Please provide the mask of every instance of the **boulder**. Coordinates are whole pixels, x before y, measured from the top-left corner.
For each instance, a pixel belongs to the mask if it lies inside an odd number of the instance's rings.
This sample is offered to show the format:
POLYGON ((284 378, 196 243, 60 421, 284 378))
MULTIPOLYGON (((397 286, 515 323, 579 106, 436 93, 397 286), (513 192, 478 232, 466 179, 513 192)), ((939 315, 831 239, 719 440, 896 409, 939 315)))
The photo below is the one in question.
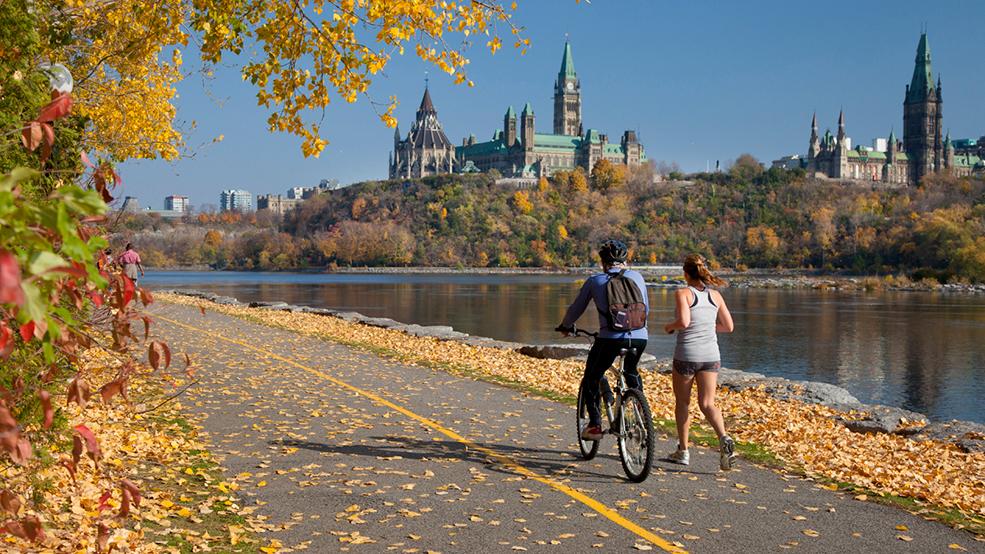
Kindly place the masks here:
POLYGON ((523 346, 519 343, 505 341, 501 341, 485 337, 469 336, 458 340, 464 344, 472 346, 494 348, 509 350, 516 350, 523 346))
POLYGON ((242 303, 235 298, 226 296, 217 296, 212 299, 212 302, 222 305, 242 305, 242 303))
POLYGON ((919 439, 952 442, 966 452, 983 452, 985 448, 985 424, 955 420, 945 422, 933 422, 920 429, 915 438, 919 439))
POLYGON ((357 312, 345 311, 339 311, 331 314, 345 321, 352 323, 358 323, 362 322, 366 317, 357 312))
POLYGON ((861 419, 853 419, 842 417, 836 419, 853 432, 866 433, 889 433, 914 434, 920 431, 919 426, 915 427, 910 424, 926 425, 927 417, 918 413, 899 408, 880 405, 863 405, 862 410, 867 414, 861 419))
POLYGON ((402 324, 394 320, 389 318, 375 317, 366 317, 360 322, 370 326, 384 328, 393 328, 402 324))
POLYGON ((591 346, 587 344, 569 343, 570 344, 536 345, 525 345, 517 349, 517 352, 532 357, 542 359, 557 359, 580 358, 588 357, 587 356, 591 346))

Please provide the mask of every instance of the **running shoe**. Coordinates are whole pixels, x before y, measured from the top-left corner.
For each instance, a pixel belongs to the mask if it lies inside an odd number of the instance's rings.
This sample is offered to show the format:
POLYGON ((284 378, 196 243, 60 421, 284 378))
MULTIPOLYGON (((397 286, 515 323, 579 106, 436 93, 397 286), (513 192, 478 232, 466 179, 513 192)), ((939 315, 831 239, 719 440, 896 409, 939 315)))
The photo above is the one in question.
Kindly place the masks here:
POLYGON ((603 436, 602 430, 600 425, 588 425, 582 432, 581 437, 583 440, 594 441, 602 440, 603 436))
POLYGON ((735 447, 734 441, 730 437, 726 436, 720 440, 720 468, 725 471, 731 470, 736 460, 735 447))
POLYGON ((677 450, 666 457, 665 460, 677 464, 686 466, 689 465, 689 450, 677 450))

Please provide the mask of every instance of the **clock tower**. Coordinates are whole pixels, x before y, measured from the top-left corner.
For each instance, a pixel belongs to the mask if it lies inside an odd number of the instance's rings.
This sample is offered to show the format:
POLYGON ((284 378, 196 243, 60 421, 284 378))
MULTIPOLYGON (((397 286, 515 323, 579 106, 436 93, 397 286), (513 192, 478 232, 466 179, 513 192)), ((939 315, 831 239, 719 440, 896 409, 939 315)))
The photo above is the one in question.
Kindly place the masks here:
POLYGON ((581 111, 580 83, 575 72, 571 51, 570 44, 566 41, 561 66, 555 86, 554 105, 554 126, 553 130, 555 135, 582 136, 581 111))

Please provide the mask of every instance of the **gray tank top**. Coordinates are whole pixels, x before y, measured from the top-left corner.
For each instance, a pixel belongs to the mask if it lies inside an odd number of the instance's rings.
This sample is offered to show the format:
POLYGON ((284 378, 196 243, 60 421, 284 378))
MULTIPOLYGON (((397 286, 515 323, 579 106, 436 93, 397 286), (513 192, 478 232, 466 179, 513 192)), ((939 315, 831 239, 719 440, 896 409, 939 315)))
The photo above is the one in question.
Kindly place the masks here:
POLYGON ((690 326, 678 332, 674 358, 681 361, 694 362, 715 362, 721 360, 717 337, 716 326, 718 307, 713 301, 707 287, 702 292, 691 286, 688 287, 694 298, 690 306, 690 326))

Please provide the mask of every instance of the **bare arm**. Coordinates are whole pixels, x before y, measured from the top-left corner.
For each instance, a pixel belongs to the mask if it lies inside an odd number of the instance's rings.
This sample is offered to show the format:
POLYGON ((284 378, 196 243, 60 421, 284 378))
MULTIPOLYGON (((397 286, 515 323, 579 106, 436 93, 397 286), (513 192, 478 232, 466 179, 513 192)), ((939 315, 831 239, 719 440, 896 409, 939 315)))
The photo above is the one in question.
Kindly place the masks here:
POLYGON ((666 333, 671 333, 677 330, 682 330, 687 328, 690 324, 690 294, 688 289, 681 289, 676 291, 676 298, 675 296, 676 306, 675 311, 676 315, 676 319, 663 327, 666 333))
POLYGON ((734 322, 723 297, 718 291, 714 290, 712 292, 719 307, 716 322, 716 331, 722 333, 732 333, 734 330, 734 322))

